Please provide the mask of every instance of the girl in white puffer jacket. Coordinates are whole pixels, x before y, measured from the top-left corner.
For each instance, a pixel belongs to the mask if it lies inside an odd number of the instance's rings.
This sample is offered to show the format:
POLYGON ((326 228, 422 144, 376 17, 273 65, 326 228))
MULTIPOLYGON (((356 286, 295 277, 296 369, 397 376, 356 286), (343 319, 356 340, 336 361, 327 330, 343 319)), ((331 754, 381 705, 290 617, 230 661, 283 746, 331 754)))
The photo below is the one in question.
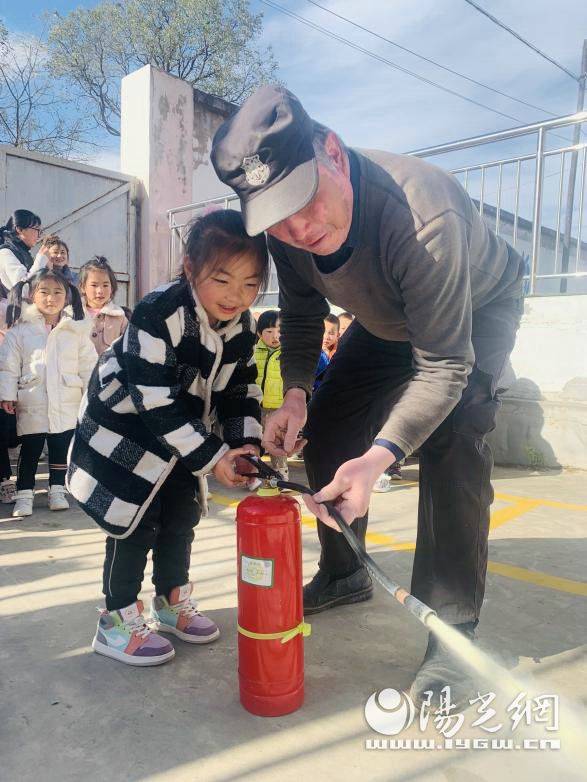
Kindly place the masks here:
POLYGON ((16 502, 13 513, 16 517, 31 515, 36 470, 46 440, 48 445, 49 467, 49 509, 64 510, 69 507, 64 488, 68 447, 76 424, 80 403, 92 371, 97 361, 97 354, 90 337, 91 322, 84 319, 83 307, 79 293, 58 271, 44 269, 27 281, 19 282, 11 291, 7 318, 10 328, 0 349, 0 403, 5 412, 17 415, 17 431, 21 441, 21 450, 18 467, 16 502), (24 285, 30 285, 29 296, 33 304, 21 305, 24 285))

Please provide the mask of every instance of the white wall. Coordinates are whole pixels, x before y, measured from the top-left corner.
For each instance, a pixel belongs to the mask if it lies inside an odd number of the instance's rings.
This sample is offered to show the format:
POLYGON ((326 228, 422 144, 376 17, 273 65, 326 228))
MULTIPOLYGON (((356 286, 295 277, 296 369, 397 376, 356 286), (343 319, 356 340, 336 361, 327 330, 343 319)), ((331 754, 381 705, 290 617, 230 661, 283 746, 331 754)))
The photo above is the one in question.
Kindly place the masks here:
POLYGON ((121 90, 121 167, 124 172, 138 177, 142 184, 139 277, 139 294, 144 294, 169 278, 170 271, 168 254, 169 236, 167 210, 177 205, 189 203, 192 196, 192 176, 193 92, 191 86, 179 79, 163 73, 148 65, 123 78, 121 90))
POLYGON ((543 394, 563 392, 569 382, 578 378, 587 378, 587 296, 528 297, 525 302, 525 309, 511 362, 516 378, 528 378, 538 386, 543 394))

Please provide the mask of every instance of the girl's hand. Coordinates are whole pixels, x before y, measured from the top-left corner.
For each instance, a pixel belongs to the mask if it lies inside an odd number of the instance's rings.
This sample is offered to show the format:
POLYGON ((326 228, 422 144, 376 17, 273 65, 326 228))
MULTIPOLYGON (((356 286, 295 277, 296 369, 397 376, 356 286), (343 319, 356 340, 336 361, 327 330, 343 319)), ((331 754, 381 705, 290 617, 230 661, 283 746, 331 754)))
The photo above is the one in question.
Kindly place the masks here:
POLYGON ((259 449, 253 445, 247 445, 240 448, 232 449, 226 452, 222 458, 217 462, 212 471, 216 479, 222 484, 230 488, 247 487, 251 479, 244 475, 237 473, 237 469, 241 472, 249 471, 254 468, 245 461, 238 458, 244 454, 259 455, 259 449))
POLYGON ((7 413, 13 415, 16 413, 16 401, 9 401, 3 400, 5 401, 0 402, 0 407, 7 413))

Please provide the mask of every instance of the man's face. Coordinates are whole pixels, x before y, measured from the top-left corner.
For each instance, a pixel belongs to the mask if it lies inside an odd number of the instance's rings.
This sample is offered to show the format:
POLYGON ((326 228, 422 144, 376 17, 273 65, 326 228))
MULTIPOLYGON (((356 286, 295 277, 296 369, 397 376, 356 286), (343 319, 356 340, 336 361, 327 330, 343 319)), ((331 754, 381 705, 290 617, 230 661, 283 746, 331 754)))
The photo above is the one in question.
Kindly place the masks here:
POLYGON ((338 250, 347 238, 352 221, 353 195, 350 177, 348 159, 345 153, 341 150, 332 133, 326 141, 326 150, 332 161, 332 166, 318 163, 319 182, 318 189, 314 197, 306 207, 290 217, 270 227, 267 233, 288 245, 319 255, 328 255, 338 250), (334 139, 329 149, 328 141, 334 139), (336 144, 336 149, 332 150, 332 144, 336 144))

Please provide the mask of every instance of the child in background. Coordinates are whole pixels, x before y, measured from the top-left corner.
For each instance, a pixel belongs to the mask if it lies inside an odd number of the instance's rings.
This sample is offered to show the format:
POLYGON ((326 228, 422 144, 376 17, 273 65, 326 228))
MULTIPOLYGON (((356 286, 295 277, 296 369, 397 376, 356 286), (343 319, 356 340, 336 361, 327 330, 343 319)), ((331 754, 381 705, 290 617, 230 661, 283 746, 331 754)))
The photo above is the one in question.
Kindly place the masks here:
MULTIPOLYGON (((260 387, 263 395, 262 408, 262 423, 263 427, 268 414, 283 405, 283 383, 280 365, 281 352, 279 318, 279 312, 275 310, 269 310, 260 314, 257 323, 257 335, 259 339, 256 346, 254 355, 257 367, 257 383, 260 387)), ((271 456, 271 464, 274 469, 279 470, 287 482, 289 475, 286 457, 271 456)))
POLYGON ((48 499, 50 511, 65 510, 69 508, 64 488, 68 447, 74 430, 81 400, 97 358, 97 354, 89 337, 90 324, 85 320, 79 292, 57 271, 44 268, 27 282, 21 281, 15 285, 10 294, 7 322, 10 328, 0 349, 0 404, 6 413, 17 416, 17 429, 21 443, 13 517, 24 517, 32 514, 36 470, 44 445, 47 440, 50 473, 48 499), (24 285, 28 286, 32 304, 21 304, 24 285))
POLYGON ((115 274, 105 257, 96 256, 81 267, 79 277, 79 288, 84 304, 87 317, 91 318, 93 322, 91 337, 97 351, 100 356, 117 339, 124 333, 128 323, 125 311, 112 301, 117 291, 117 282, 115 274))
POLYGON ((322 349, 326 354, 329 362, 335 354, 338 345, 340 326, 339 318, 333 314, 326 315, 324 322, 324 334, 323 338, 322 349))
POLYGON ((349 312, 346 311, 339 314, 339 342, 342 337, 349 327, 354 320, 354 316, 349 312))
POLYGON ((44 251, 47 256, 47 267, 59 271, 71 285, 78 286, 78 274, 72 271, 69 265, 69 249, 66 243, 56 235, 50 235, 43 240, 43 245, 44 251))
POLYGON ((269 261, 264 234, 249 238, 239 212, 219 209, 194 220, 188 232, 181 278, 151 291, 136 307, 124 335, 103 353, 93 374, 71 448, 67 487, 86 513, 107 533, 102 589, 106 600, 92 645, 96 652, 131 665, 147 666, 161 664, 175 656, 173 644, 145 623, 142 601, 138 600, 149 550, 153 551, 153 581, 155 590, 150 613, 159 630, 196 645, 212 642, 220 635, 215 622, 200 613, 193 599, 189 574, 192 540, 202 511, 194 493, 198 484, 201 503, 205 500, 204 476, 211 471, 224 486, 245 488, 251 479, 242 475, 249 465, 238 463, 242 453, 260 454, 260 398, 254 358, 255 324, 249 308, 268 280, 269 261))

